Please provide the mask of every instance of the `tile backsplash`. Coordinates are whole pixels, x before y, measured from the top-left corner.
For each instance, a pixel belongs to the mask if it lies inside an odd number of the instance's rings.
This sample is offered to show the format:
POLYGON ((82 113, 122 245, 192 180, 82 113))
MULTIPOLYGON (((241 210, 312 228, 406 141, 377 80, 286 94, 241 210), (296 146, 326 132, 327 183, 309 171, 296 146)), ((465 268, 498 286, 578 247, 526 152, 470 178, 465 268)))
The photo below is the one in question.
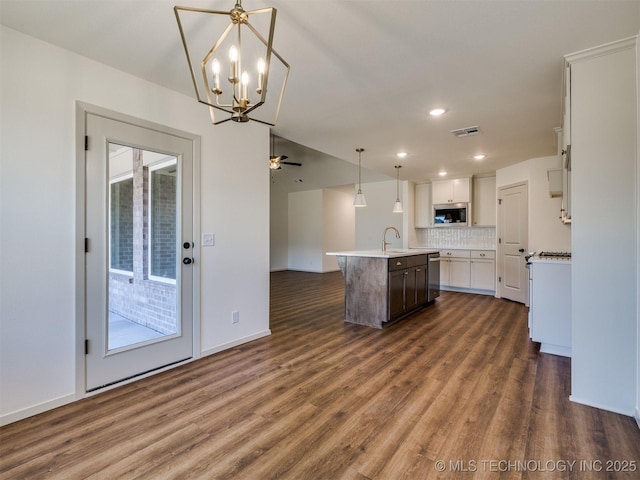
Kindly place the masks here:
POLYGON ((420 246, 435 248, 457 248, 480 249, 496 249, 496 227, 440 227, 434 228, 416 229, 417 238, 420 246))

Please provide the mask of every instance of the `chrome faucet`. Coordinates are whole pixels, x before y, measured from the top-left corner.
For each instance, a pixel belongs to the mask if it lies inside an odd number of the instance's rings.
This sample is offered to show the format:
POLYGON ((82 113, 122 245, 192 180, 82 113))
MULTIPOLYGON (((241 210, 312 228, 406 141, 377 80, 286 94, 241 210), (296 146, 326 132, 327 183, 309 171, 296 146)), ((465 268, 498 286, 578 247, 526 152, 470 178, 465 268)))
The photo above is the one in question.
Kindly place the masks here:
POLYGON ((385 230, 383 235, 382 250, 383 253, 386 253, 386 247, 392 242, 386 242, 386 237, 387 231, 391 230, 395 231, 396 237, 396 238, 400 239, 400 234, 398 230, 394 227, 387 227, 385 230))

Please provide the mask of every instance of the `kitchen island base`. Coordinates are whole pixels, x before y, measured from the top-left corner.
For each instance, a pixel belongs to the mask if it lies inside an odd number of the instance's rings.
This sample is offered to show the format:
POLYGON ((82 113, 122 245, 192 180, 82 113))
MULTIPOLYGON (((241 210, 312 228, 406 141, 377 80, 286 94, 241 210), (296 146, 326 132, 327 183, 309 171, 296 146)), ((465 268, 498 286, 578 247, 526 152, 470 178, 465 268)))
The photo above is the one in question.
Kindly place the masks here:
POLYGON ((366 256, 361 252, 357 255, 335 254, 345 279, 345 321, 351 323, 377 328, 383 328, 400 320, 433 303, 439 292, 439 281, 429 277, 429 256, 438 256, 438 251, 425 251, 407 250, 406 252, 366 256))

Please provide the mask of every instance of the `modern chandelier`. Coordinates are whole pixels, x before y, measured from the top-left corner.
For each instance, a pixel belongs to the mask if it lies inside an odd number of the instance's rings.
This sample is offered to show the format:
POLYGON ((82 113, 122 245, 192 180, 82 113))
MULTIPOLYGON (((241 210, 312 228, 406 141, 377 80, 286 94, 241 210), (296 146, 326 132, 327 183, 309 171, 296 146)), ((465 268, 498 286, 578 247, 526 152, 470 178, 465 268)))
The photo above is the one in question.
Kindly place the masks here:
POLYGON ((358 207, 366 207, 366 200, 364 195, 362 191, 361 180, 361 155, 365 148, 357 148, 356 151, 359 157, 358 164, 358 190, 354 198, 353 206, 358 207))
POLYGON ((209 106, 211 121, 215 125, 231 120, 242 123, 252 120, 273 126, 277 120, 290 68, 286 61, 272 48, 277 10, 273 7, 249 11, 243 9, 241 0, 237 0, 231 11, 221 11, 179 6, 173 7, 198 101, 209 106), (220 119, 216 119, 216 111, 227 113, 220 119))

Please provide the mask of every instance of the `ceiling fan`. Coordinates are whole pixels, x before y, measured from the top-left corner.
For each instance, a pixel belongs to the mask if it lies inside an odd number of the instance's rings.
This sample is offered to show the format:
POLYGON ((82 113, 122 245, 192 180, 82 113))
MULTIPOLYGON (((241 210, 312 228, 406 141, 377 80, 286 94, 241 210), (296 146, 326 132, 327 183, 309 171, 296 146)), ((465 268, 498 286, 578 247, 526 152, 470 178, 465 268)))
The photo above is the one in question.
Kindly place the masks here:
POLYGON ((289 162, 285 161, 288 157, 285 155, 277 155, 279 156, 274 155, 274 137, 275 136, 271 135, 271 152, 269 160, 269 168, 272 170, 277 170, 281 169, 283 165, 302 166, 302 164, 297 162, 289 162))

